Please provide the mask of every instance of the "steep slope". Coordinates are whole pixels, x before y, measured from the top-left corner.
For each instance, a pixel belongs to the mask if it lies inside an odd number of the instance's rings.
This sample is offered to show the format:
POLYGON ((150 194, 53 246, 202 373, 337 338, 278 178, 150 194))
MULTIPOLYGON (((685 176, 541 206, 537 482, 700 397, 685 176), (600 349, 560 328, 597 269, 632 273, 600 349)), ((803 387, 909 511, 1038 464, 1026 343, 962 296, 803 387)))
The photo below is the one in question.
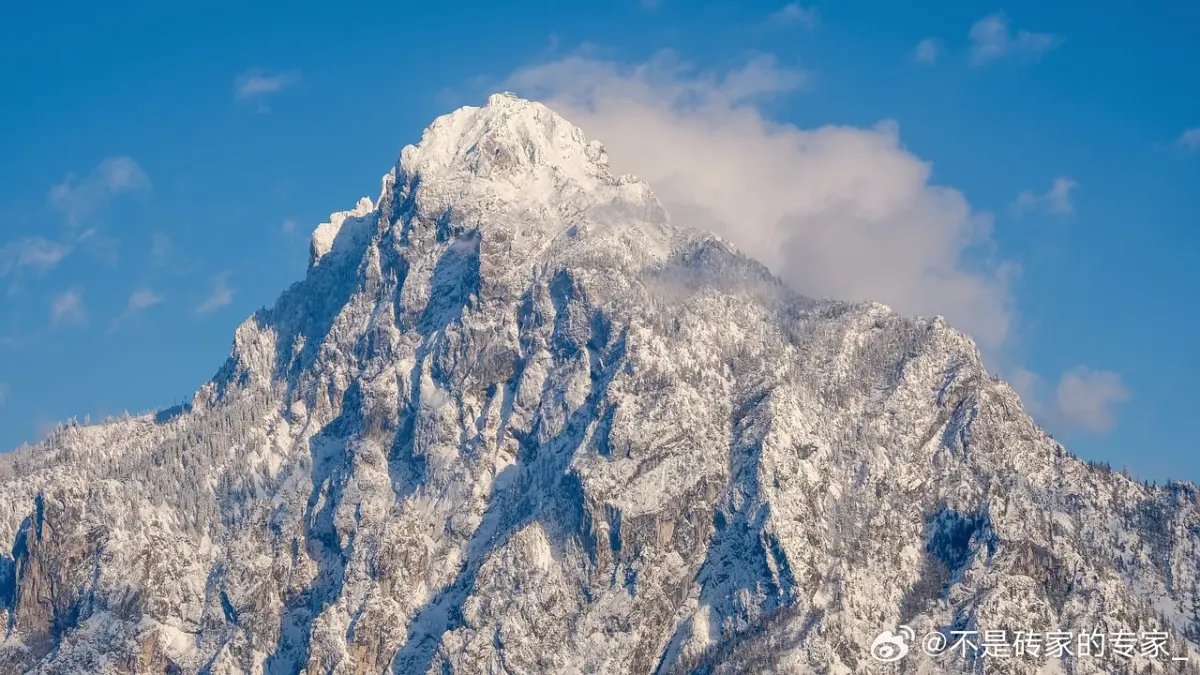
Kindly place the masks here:
POLYGON ((923 658, 916 652, 890 666, 871 661, 871 643, 880 632, 906 623, 920 635, 936 629, 1169 631, 1172 654, 1196 653, 1199 518, 1192 486, 1147 487, 1074 458, 1033 424, 1010 388, 987 373, 972 342, 942 321, 901 317, 879 304, 846 304, 801 298, 718 238, 674 226, 644 182, 610 173, 602 146, 543 106, 503 94, 438 119, 383 179, 381 193, 315 229, 307 277, 238 328, 229 360, 187 407, 93 426, 64 425, 42 443, 0 458, 0 541, 12 542, 12 555, 0 554, 0 673, 380 673, 982 672, 1099 673, 1161 666, 1164 658, 923 658))

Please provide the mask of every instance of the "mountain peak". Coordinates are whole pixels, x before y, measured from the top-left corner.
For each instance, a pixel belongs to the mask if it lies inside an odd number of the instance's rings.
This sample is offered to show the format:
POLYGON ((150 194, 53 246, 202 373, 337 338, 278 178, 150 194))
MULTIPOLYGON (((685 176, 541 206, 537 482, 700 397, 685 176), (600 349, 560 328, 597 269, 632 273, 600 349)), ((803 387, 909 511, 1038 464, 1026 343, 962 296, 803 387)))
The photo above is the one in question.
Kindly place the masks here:
POLYGON ((494 217, 499 212, 521 213, 528 244, 541 239, 531 234, 538 229, 551 236, 563 228, 543 222, 539 228, 526 217, 530 212, 558 213, 560 217, 615 206, 638 219, 664 225, 667 216, 646 184, 632 176, 615 176, 607 166, 608 157, 601 142, 588 140, 583 131, 543 104, 518 97, 510 91, 490 95, 483 106, 466 106, 436 119, 424 132, 419 143, 403 148, 396 166, 382 179, 381 194, 375 202, 365 196, 354 209, 335 213, 312 233, 310 268, 331 251, 346 222, 366 222, 371 213, 384 204, 411 200, 419 210, 436 218, 450 210, 470 220, 470 214, 488 214, 489 228, 512 226, 513 220, 494 217))
POLYGON ((523 99, 510 92, 491 94, 483 107, 466 106, 436 119, 425 132, 419 144, 407 147, 401 152, 400 165, 406 173, 430 176, 463 173, 473 178, 522 176, 540 167, 557 169, 578 180, 611 179, 603 146, 597 141, 588 142, 583 131, 541 103, 523 99))
MULTIPOLYGON (((544 105, 500 94, 437 120, 384 179, 382 193, 318 226, 308 275, 236 329, 231 357, 188 406, 86 428, 70 424, 37 445, 0 457, 0 672, 78 673, 496 672, 691 673, 952 672, 993 662, 978 637, 1020 629, 1125 637, 1200 659, 1200 507, 1194 490, 1145 486, 1071 456, 1024 413, 1014 392, 987 373, 972 343, 941 320, 907 320, 878 304, 807 301, 716 238, 674 229, 644 182, 610 174, 598 145, 544 105), (926 657, 912 636, 944 636, 965 627, 963 661, 926 657), (880 662, 894 651, 906 628, 913 648, 902 665, 880 662)), ((1158 656, 1076 659, 1032 653, 998 667, 1015 675, 1163 672, 1158 656)))

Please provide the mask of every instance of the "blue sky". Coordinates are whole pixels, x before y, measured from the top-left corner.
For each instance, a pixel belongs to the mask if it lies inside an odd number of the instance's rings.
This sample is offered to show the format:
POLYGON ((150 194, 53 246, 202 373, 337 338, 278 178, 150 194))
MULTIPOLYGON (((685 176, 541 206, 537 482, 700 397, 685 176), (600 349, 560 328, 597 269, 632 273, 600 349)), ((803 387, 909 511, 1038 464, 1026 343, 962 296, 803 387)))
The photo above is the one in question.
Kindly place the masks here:
POLYGON ((1200 479, 1191 415, 1200 405, 1200 361, 1194 348, 1200 239, 1200 127, 1200 5, 1185 3, 923 3, 682 3, 313 4, 279 8, 217 3, 193 11, 156 3, 4 3, 0 12, 0 306, 0 448, 37 439, 56 420, 151 410, 177 403, 213 374, 226 356, 235 325, 304 273, 308 232, 331 213, 377 193, 379 178, 435 116, 504 88, 550 101, 665 194, 677 217, 694 212, 752 253, 769 231, 795 244, 767 262, 801 290, 820 295, 871 296, 903 310, 943 313, 978 336, 992 367, 1018 386, 1037 418, 1079 455, 1129 467, 1138 477, 1200 479), (732 181, 764 168, 794 179, 761 198, 770 206, 747 225, 722 216, 739 205, 704 201, 704 181, 732 181), (873 207, 849 225, 816 205, 849 196, 873 207), (878 252, 897 251, 895 266, 874 264, 878 252), (701 158, 680 169, 663 156, 701 158), (648 142, 676 152, 637 154, 648 142))

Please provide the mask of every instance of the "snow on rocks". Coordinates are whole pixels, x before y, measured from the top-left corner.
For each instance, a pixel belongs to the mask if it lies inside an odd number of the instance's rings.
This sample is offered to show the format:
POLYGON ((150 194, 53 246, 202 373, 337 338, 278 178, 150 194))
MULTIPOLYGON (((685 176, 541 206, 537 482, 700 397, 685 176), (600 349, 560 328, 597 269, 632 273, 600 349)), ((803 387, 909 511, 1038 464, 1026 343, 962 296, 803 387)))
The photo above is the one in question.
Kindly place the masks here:
MULTIPOLYGON (((1075 458, 1032 423, 1011 388, 988 374, 973 343, 941 320, 903 317, 876 303, 848 304, 802 298, 717 237, 673 225, 645 182, 610 173, 602 146, 541 104, 499 94, 438 119, 383 179, 379 195, 315 228, 307 277, 238 327, 229 359, 187 405, 155 415, 63 426, 43 442, 0 457, 0 573, 0 672, 113 673, 379 672, 410 673, 961 672, 971 664, 913 658, 891 667, 870 660, 870 643, 884 629, 1168 630, 1176 648, 1195 654, 1200 602, 1200 514, 1193 485, 1146 486, 1075 458)), ((1041 656, 1022 661, 977 663, 992 672, 1065 673, 1060 660, 1041 656)), ((1076 658, 1072 674, 1114 672, 1109 661, 1076 658)))

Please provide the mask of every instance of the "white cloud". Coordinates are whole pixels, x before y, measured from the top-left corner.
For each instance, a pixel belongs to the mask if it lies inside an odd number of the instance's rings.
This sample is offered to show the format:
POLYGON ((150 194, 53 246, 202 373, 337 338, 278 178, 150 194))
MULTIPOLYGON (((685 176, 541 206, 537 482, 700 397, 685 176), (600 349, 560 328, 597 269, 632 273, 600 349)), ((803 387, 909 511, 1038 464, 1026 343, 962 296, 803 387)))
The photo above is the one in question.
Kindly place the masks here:
POLYGON ((1129 395, 1117 373, 1078 367, 1064 374, 1060 380, 1055 393, 1057 416, 1063 424, 1086 431, 1101 433, 1111 430, 1114 424, 1114 406, 1127 400, 1129 395))
POLYGON ((1023 367, 1018 366, 1012 369, 1007 375, 1005 380, 1018 395, 1021 399, 1025 409, 1029 414, 1038 417, 1042 411, 1040 398, 1038 392, 1042 382, 1041 377, 1035 373, 1023 367))
POLYGON ((18 273, 26 269, 31 269, 38 272, 45 272, 56 266, 70 251, 70 246, 50 241, 40 237, 32 237, 13 241, 0 248, 0 278, 12 272, 18 273))
POLYGON ((918 63, 925 64, 934 64, 942 52, 942 48, 941 44, 937 39, 931 38, 927 38, 920 41, 915 48, 913 55, 914 60, 918 63))
POLYGON ((101 263, 110 267, 116 267, 119 259, 119 255, 120 241, 116 238, 103 235, 91 236, 84 242, 83 247, 94 259, 101 263))
POLYGON ((1115 424, 1115 406, 1130 399, 1118 373, 1079 366, 1062 374, 1050 399, 1046 400, 1045 393, 1046 385, 1041 376, 1023 368, 1016 368, 1008 374, 1007 381, 1019 395, 1027 411, 1053 430, 1080 431, 1101 434, 1110 431, 1115 424))
POLYGON ((58 294, 53 298, 51 309, 51 320, 53 325, 68 324, 81 324, 86 322, 87 316, 81 292, 73 290, 69 290, 58 294))
POLYGON ((170 259, 172 252, 172 245, 169 237, 163 233, 155 233, 152 237, 150 253, 152 264, 159 266, 164 265, 170 259))
POLYGON ((1059 46, 1063 40, 1060 36, 1047 33, 1035 33, 1025 30, 1019 30, 1014 34, 1011 29, 1009 20, 1003 12, 997 12, 980 19, 971 28, 968 35, 971 45, 971 62, 976 65, 982 65, 1009 56, 1030 61, 1038 59, 1043 54, 1059 46))
POLYGON ((163 302, 164 297, 149 288, 143 288, 134 291, 130 296, 125 309, 120 315, 113 319, 110 327, 110 331, 115 331, 120 324, 142 311, 163 302))
POLYGON ((815 27, 819 20, 819 12, 817 8, 806 8, 795 1, 785 5, 770 16, 767 22, 780 26, 788 26, 799 25, 809 28, 815 27))
POLYGON ((209 296, 198 305, 195 309, 196 313, 201 314, 209 313, 225 306, 229 305, 232 301, 233 291, 229 285, 230 272, 223 272, 216 275, 212 278, 212 290, 209 296))
POLYGON ((86 176, 82 180, 76 181, 74 174, 68 174, 64 180, 50 190, 48 197, 50 204, 63 213, 72 225, 104 206, 116 196, 123 193, 151 190, 151 182, 148 176, 136 161, 128 156, 106 158, 86 176))
POLYGON ((252 69, 237 76, 234 82, 234 95, 237 100, 261 99, 297 84, 301 81, 301 73, 297 70, 282 72, 271 74, 261 69, 252 69))
POLYGON ((10 386, 5 382, 0 382, 0 406, 3 406, 7 401, 10 391, 10 386))
POLYGON ((1074 206, 1071 200, 1071 192, 1078 187, 1078 183, 1066 177, 1057 177, 1050 188, 1046 193, 1039 195, 1027 190, 1020 193, 1014 205, 1018 212, 1042 211, 1047 213, 1061 215, 1069 215, 1074 213, 1074 206))
POLYGON ((147 288, 145 289, 140 289, 131 294, 128 303, 127 309, 133 311, 138 311, 148 308, 161 302, 164 298, 151 289, 147 288))
POLYGON ((1195 127, 1184 131, 1180 136, 1175 143, 1176 147, 1189 153, 1200 152, 1200 127, 1195 127))
POLYGON ((904 313, 945 316, 986 345, 996 346, 1008 336, 1012 316, 1007 263, 972 266, 966 262, 970 252, 990 246, 990 218, 973 212, 959 191, 929 184, 931 166, 902 147, 895 123, 883 122, 873 128, 830 126, 806 130, 768 120, 756 104, 765 96, 795 90, 803 81, 803 74, 779 67, 771 57, 760 57, 742 68, 722 73, 696 73, 667 53, 634 68, 577 56, 521 69, 509 78, 510 89, 544 101, 608 147, 615 170, 637 174, 648 181, 677 223, 714 230, 765 264, 797 290, 810 296, 886 302, 904 313))

